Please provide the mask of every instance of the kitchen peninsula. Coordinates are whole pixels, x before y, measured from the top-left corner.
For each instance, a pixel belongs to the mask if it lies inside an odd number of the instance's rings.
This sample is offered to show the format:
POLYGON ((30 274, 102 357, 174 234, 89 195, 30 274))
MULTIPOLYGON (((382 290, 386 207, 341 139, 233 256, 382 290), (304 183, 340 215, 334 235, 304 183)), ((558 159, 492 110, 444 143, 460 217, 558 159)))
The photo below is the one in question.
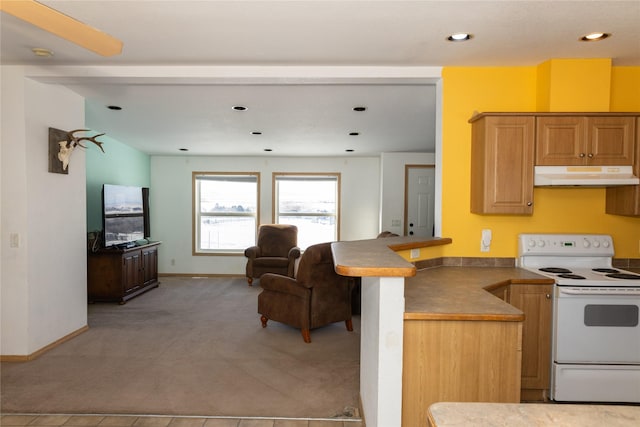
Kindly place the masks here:
POLYGON ((416 266, 397 255, 394 251, 448 244, 452 242, 450 238, 391 237, 389 238, 342 242, 334 242, 332 246, 333 258, 336 272, 342 275, 362 278, 361 305, 360 394, 364 419, 368 427, 396 427, 402 424, 402 371, 404 304, 404 278, 416 275, 416 266))
POLYGON ((361 360, 361 380, 360 391, 365 421, 370 426, 405 426, 424 425, 429 404, 443 400, 481 400, 499 402, 520 402, 521 349, 523 312, 490 293, 492 289, 511 284, 548 284, 550 279, 513 267, 488 268, 482 267, 437 267, 418 271, 414 265, 397 255, 394 251, 448 244, 450 239, 419 239, 408 236, 350 242, 336 242, 332 246, 336 271, 345 276, 362 277, 361 360))
MULTIPOLYGON (((418 271, 416 276, 408 278, 405 283, 402 426, 424 426, 428 407, 435 402, 453 401, 521 403, 522 378, 530 378, 522 375, 525 358, 523 354, 523 333, 525 313, 500 297, 506 293, 516 295, 520 287, 547 289, 552 285, 553 280, 517 267, 477 267, 441 266, 418 271)), ((550 308, 550 300, 543 294, 540 299, 550 308)), ((534 343, 533 348, 543 347, 543 343, 534 343)), ((540 388, 548 388, 548 376, 545 385, 540 388)), ((550 354, 547 347, 545 358, 550 354)))

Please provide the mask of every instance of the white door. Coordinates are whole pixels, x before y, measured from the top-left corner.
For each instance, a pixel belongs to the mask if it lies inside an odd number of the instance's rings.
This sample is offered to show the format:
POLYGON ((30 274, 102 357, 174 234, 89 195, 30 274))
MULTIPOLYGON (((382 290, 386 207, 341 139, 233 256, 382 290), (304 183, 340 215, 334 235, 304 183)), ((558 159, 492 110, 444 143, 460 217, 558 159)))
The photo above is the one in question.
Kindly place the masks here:
POLYGON ((431 165, 406 165, 405 176, 405 224, 404 233, 405 235, 421 237, 432 237, 434 232, 434 214, 435 192, 435 166, 431 165))

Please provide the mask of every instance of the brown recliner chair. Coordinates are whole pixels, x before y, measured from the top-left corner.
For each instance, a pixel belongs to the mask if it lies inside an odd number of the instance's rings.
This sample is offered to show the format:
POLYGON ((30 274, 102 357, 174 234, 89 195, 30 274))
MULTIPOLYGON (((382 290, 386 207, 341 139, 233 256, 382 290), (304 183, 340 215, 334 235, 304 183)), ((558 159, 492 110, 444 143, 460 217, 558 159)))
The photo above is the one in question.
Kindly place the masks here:
POLYGON ((258 312, 261 316, 262 327, 266 327, 268 320, 278 321, 300 329, 305 343, 311 343, 310 330, 335 322, 344 321, 349 332, 353 330, 351 310, 351 287, 349 278, 337 274, 334 267, 330 243, 321 243, 307 248, 301 257, 296 278, 288 277, 269 273, 262 276, 260 283, 263 290, 258 297, 258 312))
POLYGON ((300 250, 297 246, 297 236, 298 230, 295 225, 277 224, 264 224, 259 227, 257 245, 247 248, 243 253, 248 259, 246 266, 246 274, 249 285, 251 285, 254 278, 259 278, 266 273, 275 273, 291 277, 294 277, 295 260, 300 257, 300 250))

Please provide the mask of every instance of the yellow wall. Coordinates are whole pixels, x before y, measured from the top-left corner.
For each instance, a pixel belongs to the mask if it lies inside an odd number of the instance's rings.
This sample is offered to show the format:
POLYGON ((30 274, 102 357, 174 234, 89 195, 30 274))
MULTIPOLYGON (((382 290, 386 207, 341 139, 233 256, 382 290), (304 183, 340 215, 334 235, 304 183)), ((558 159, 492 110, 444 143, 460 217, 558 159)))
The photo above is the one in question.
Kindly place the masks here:
MULTIPOLYGON (((538 111, 541 102, 545 102, 538 92, 538 77, 545 72, 542 67, 446 67, 443 71, 443 92, 442 163, 443 179, 442 202, 442 236, 453 238, 453 244, 443 247, 443 256, 488 257, 517 257, 517 234, 524 232, 546 233, 561 232, 590 233, 604 233, 612 235, 616 246, 616 257, 627 258, 640 258, 640 218, 624 217, 605 214, 605 190, 589 188, 568 189, 552 188, 535 188, 534 193, 534 212, 533 216, 478 215, 470 213, 470 165, 471 125, 467 122, 474 112, 491 112, 538 111), (493 240, 490 252, 480 252, 481 231, 484 227, 493 230, 493 240)), ((611 67, 610 96, 610 111, 640 111, 640 67, 611 67)), ((563 102, 554 91, 555 103, 563 102)), ((580 68, 574 68, 574 73, 580 73, 580 68)), ((587 107, 576 111, 590 111, 587 107)))
POLYGON ((610 103, 611 59, 552 59, 538 65, 537 96, 538 94, 537 111, 560 112, 588 111, 595 112, 609 111, 610 103))

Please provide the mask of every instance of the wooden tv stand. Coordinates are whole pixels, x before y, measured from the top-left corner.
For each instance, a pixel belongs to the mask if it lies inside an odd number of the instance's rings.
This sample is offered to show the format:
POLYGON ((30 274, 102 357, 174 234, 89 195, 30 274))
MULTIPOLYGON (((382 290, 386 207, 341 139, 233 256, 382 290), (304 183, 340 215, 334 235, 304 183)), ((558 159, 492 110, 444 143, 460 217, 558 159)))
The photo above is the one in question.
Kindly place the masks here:
POLYGON ((158 278, 158 248, 161 242, 153 242, 148 244, 125 249, 110 248, 88 253, 88 303, 99 302, 117 302, 121 304, 159 285, 158 278))

